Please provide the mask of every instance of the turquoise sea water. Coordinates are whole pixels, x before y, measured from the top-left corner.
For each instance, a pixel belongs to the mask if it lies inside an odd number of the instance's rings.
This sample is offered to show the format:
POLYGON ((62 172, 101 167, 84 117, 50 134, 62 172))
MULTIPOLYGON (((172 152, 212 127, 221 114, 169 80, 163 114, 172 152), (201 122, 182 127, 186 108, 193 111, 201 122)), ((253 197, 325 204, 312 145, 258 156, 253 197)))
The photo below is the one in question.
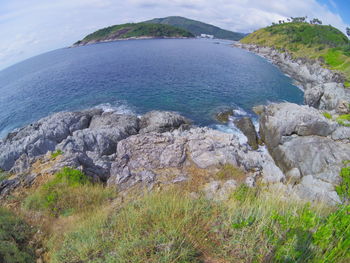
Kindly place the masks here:
POLYGON ((34 121, 51 113, 64 110, 77 110, 95 106, 126 112, 131 111, 138 115, 154 109, 176 111, 191 119, 198 125, 213 126, 223 129, 230 128, 218 125, 213 118, 213 113, 222 107, 234 107, 238 113, 252 115, 251 109, 254 105, 280 101, 302 103, 303 93, 292 84, 292 80, 283 74, 274 66, 262 58, 229 45, 233 42, 201 39, 162 39, 160 40, 132 40, 106 43, 74 48, 59 49, 30 59, 15 65, 0 72, 0 138, 11 130, 34 121))

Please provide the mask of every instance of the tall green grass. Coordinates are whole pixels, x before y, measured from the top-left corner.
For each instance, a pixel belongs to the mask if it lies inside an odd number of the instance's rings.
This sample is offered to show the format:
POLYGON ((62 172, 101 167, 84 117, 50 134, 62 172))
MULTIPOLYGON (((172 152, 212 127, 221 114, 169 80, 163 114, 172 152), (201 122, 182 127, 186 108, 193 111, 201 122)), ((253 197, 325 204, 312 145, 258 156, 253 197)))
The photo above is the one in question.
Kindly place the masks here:
POLYGON ((115 197, 115 191, 98 184, 93 184, 85 174, 78 170, 66 167, 54 175, 53 179, 42 185, 25 199, 23 203, 23 207, 28 210, 33 210, 46 212, 52 215, 57 216, 63 215, 67 216, 72 214, 95 209, 106 202, 109 199, 115 197))
POLYGON ((0 207, 0 262, 5 263, 34 263, 34 253, 33 248, 29 246, 29 242, 35 231, 27 224, 23 220, 19 218, 8 210, 4 208, 0 207))
POLYGON ((200 197, 195 199, 182 191, 173 189, 157 193, 151 193, 141 198, 125 204, 124 207, 101 211, 86 219, 73 230, 60 237, 53 238, 50 243, 50 250, 51 262, 158 262, 342 262, 350 262, 349 241, 350 233, 349 227, 350 223, 349 206, 344 206, 336 210, 321 206, 312 206, 294 201, 283 201, 275 194, 262 192, 258 194, 240 190, 239 198, 233 194, 231 199, 223 203, 211 202, 200 197), (54 240, 64 240, 59 242, 54 240))

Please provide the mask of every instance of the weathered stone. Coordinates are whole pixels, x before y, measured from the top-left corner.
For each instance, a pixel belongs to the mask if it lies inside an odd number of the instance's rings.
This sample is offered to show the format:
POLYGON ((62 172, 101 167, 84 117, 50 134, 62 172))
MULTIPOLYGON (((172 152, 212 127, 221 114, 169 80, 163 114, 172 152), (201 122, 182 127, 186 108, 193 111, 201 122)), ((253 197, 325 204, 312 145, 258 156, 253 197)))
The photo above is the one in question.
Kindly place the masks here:
POLYGON ((276 147, 273 151, 274 155, 274 159, 280 168, 286 172, 294 168, 298 168, 302 176, 312 175, 316 178, 318 178, 330 183, 335 184, 340 183, 339 173, 342 166, 342 162, 350 159, 350 144, 345 144, 337 142, 325 137, 313 136, 309 136, 305 137, 296 137, 280 146, 276 147))
POLYGON ((334 186, 331 184, 315 178, 311 175, 303 176, 301 183, 295 186, 293 189, 300 198, 313 201, 318 201, 325 202, 331 205, 339 204, 341 201, 334 189, 334 186))
POLYGON ((259 105, 255 106, 252 108, 253 112, 257 114, 257 115, 261 115, 264 111, 265 109, 265 105, 259 105))
POLYGON ((315 85, 317 86, 310 87, 305 90, 304 95, 304 102, 305 104, 315 108, 319 108, 321 99, 324 93, 324 90, 323 85, 315 85))
POLYGON ((236 189, 237 185, 236 181, 232 179, 225 182, 217 181, 213 181, 209 183, 206 184, 203 189, 206 198, 210 200, 221 201, 227 200, 230 196, 232 192, 236 189))
POLYGON ((290 103, 282 103, 278 104, 272 104, 267 107, 261 117, 260 122, 260 134, 270 151, 272 150, 280 144, 283 136, 290 136, 294 134, 301 136, 317 135, 322 136, 330 135, 336 128, 336 123, 332 122, 327 119, 317 110, 308 106, 301 106, 290 103))
POLYGON ((207 168, 211 166, 229 163, 235 166, 238 166, 237 156, 237 152, 236 152, 239 148, 239 144, 237 139, 232 135, 209 129, 199 129, 191 129, 187 136, 188 144, 189 155, 192 160, 198 167, 203 168, 207 168))
POLYGON ((301 176, 300 172, 298 168, 293 168, 287 172, 286 175, 287 181, 288 183, 293 185, 297 183, 299 183, 299 182, 301 178, 301 176))
POLYGON ((83 112, 60 112, 45 118, 9 134, 0 145, 0 169, 9 170, 11 169, 15 162, 22 154, 26 153, 30 158, 45 154, 46 152, 54 150, 56 145, 66 138, 75 131, 87 128, 92 117, 92 114, 98 114, 101 112, 92 112, 87 111, 83 112))
POLYGON ((140 134, 142 134, 150 132, 158 132, 160 133, 174 130, 181 127, 183 125, 188 126, 190 123, 190 121, 177 113, 173 112, 159 111, 151 111, 142 116, 140 123, 140 134))
POLYGON ((220 109, 216 114, 215 112, 215 119, 220 122, 223 123, 228 123, 231 116, 232 117, 234 114, 234 112, 232 108, 222 108, 224 109, 220 109))
POLYGON ((339 126, 334 132, 333 132, 331 136, 333 140, 350 140, 350 127, 339 126))
POLYGON ((258 136, 254 125, 252 121, 249 117, 242 117, 244 118, 240 118, 234 121, 235 124, 242 132, 247 138, 248 139, 248 143, 254 150, 258 149, 259 145, 258 144, 258 136))

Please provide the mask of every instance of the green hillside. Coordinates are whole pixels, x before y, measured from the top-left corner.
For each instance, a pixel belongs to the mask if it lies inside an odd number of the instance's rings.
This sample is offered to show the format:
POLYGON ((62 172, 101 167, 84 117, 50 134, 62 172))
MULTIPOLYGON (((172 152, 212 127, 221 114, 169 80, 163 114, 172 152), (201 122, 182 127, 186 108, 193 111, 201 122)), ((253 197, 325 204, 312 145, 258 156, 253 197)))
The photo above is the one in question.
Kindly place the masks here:
POLYGON ((126 24, 116 25, 104 28, 96 31, 88 35, 83 39, 75 43, 74 45, 83 45, 91 43, 106 41, 111 41, 121 39, 125 39, 135 37, 160 37, 158 38, 167 37, 194 37, 193 34, 183 29, 177 28, 173 26, 160 24, 138 23, 128 23, 126 24))
POLYGON ((341 72, 350 81, 350 41, 341 31, 329 25, 310 24, 305 22, 301 23, 291 22, 289 23, 285 23, 277 24, 258 30, 242 39, 241 42, 247 44, 257 44, 257 45, 273 47, 282 51, 287 51, 297 58, 298 57, 313 59, 319 59, 329 68, 341 72))
POLYGON ((239 40, 243 38, 246 34, 225 30, 215 26, 198 21, 189 19, 183 17, 177 16, 171 16, 169 17, 161 18, 157 18, 144 22, 148 23, 163 24, 175 26, 187 30, 198 37, 201 34, 205 34, 214 35, 215 38, 233 40, 239 40))

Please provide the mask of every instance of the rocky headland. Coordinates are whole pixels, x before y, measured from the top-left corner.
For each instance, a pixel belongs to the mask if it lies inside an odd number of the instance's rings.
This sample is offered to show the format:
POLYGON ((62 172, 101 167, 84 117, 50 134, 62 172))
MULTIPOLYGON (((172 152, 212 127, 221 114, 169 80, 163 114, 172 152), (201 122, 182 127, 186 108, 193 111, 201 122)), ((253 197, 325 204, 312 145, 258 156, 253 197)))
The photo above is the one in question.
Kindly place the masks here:
POLYGON ((233 46, 247 50, 265 58, 280 68, 282 72, 289 76, 294 80, 296 85, 303 89, 304 93, 304 102, 305 104, 321 110, 330 111, 335 113, 344 114, 349 112, 350 89, 344 87, 345 77, 340 73, 328 69, 323 66, 320 60, 313 60, 305 58, 294 58, 288 51, 282 52, 270 47, 261 46, 253 44, 249 44, 235 43, 233 46))
MULTIPOLYGON (((244 183, 251 187, 261 184, 277 187, 286 197, 291 196, 308 201, 321 200, 333 205, 341 201, 334 189, 341 181, 339 174, 343 161, 350 159, 350 129, 326 118, 315 108, 288 103, 282 103, 263 106, 260 121, 260 136, 268 151, 263 146, 257 149, 256 145, 240 144, 238 138, 234 135, 207 128, 193 126, 189 120, 174 112, 152 111, 140 117, 93 109, 77 112, 59 112, 8 134, 0 143, 0 167, 12 176, 0 183, 0 193, 2 198, 18 187, 28 187, 45 174, 53 174, 65 166, 79 169, 95 180, 116 188, 121 192, 142 188, 151 189, 156 186, 182 183, 193 180, 189 169, 200 169, 208 171, 217 171, 219 167, 228 164, 238 168, 244 172, 244 178, 219 181, 209 177, 201 189, 214 199, 226 199, 239 183, 244 183), (56 158, 52 158, 52 153, 60 153, 56 158)), ((250 120, 241 119, 242 131, 247 135, 257 136, 253 125, 249 125, 250 120)))

